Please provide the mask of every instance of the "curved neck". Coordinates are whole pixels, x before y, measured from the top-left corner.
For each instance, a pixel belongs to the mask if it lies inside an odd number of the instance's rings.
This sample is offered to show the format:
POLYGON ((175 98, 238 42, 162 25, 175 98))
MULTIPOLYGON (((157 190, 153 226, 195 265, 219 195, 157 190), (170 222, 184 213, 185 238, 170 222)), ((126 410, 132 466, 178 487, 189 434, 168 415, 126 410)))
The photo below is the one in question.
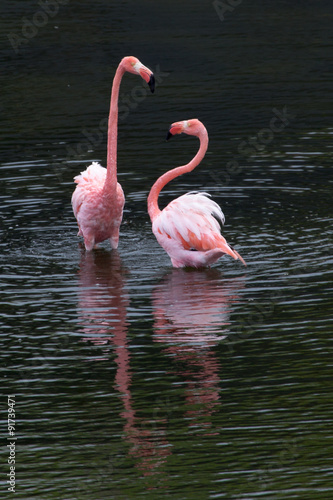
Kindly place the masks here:
POLYGON ((148 197, 148 212, 151 219, 152 220, 161 212, 158 205, 158 197, 161 191, 165 186, 168 183, 177 177, 183 174, 191 171, 201 162, 205 155, 206 151, 208 147, 208 135, 206 129, 201 130, 198 136, 200 140, 200 145, 199 149, 197 153, 191 161, 186 165, 177 167, 169 171, 164 174, 156 181, 152 187, 148 197))
POLYGON ((116 189, 117 181, 117 141, 118 119, 118 103, 120 83, 125 71, 121 62, 116 71, 112 85, 111 96, 110 109, 108 123, 107 157, 107 172, 105 184, 105 188, 112 189, 116 189))

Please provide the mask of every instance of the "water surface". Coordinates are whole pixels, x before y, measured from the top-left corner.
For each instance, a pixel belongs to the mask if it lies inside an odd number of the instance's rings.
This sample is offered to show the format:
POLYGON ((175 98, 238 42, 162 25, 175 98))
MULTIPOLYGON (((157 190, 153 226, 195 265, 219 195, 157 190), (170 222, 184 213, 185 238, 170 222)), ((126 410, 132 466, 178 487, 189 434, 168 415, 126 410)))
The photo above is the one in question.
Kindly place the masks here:
MULTIPOLYGON (((190 7, 171 0, 163 5, 152 1, 111 3, 103 1, 59 4, 59 10, 15 51, 7 34, 23 35, 24 18, 32 22, 39 8, 32 2, 11 2, 3 13, 2 92, 0 132, 1 220, 1 333, 2 407, 7 411, 7 394, 16 395, 16 497, 22 499, 121 499, 134 498, 321 499, 332 497, 331 381, 332 285, 332 91, 331 78, 333 9, 329 1, 296 4, 281 0, 272 4, 241 2, 222 17, 211 2, 192 1, 190 7), (208 129, 210 143, 206 158, 195 171, 172 182, 162 192, 160 206, 189 190, 208 190, 226 213, 225 237, 247 261, 247 268, 225 256, 209 270, 175 270, 152 234, 146 207, 146 198, 153 181, 166 170, 189 161, 198 147, 197 139, 181 136, 165 144, 166 131, 173 121, 199 117, 208 129), (94 160, 106 163, 105 119, 108 113, 112 77, 121 57, 133 54, 158 74, 156 93, 151 95, 134 75, 124 75, 120 96, 118 174, 127 199, 118 251, 111 251, 107 243, 88 255, 79 240, 70 202, 74 186, 72 178, 94 160)), ((5 475, 9 470, 6 434, 3 449, 5 475)), ((10 496, 4 478, 2 497, 10 496)))

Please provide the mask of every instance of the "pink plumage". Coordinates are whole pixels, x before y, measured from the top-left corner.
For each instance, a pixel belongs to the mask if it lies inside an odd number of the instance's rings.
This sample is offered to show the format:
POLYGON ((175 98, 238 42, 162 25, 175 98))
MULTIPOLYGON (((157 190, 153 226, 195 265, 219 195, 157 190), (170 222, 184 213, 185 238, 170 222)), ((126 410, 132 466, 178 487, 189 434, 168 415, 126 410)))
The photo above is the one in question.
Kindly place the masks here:
POLYGON ((77 187, 72 197, 72 201, 73 211, 79 226, 79 230, 78 235, 84 237, 85 246, 88 251, 93 249, 95 245, 108 239, 110 240, 111 248, 117 248, 119 239, 119 228, 122 220, 123 208, 125 200, 124 194, 121 185, 117 182, 115 192, 105 189, 105 185, 107 173, 107 169, 101 166, 97 162, 93 162, 84 172, 74 178, 77 187))
POLYGON ((78 235, 83 236, 86 250, 90 251, 100 242, 109 239, 112 248, 117 248, 119 240, 119 230, 122 218, 125 199, 123 191, 117 180, 117 138, 118 116, 118 101, 121 79, 126 71, 141 76, 148 84, 153 93, 155 80, 152 71, 146 67, 136 58, 131 55, 122 59, 118 67, 113 81, 108 126, 107 169, 95 162, 73 179, 77 185, 72 197, 72 203, 73 211, 78 223, 79 229, 78 235))
POLYGON ((148 199, 148 210, 152 223, 152 229, 159 243, 169 255, 174 268, 187 266, 198 268, 208 266, 214 263, 224 254, 228 254, 235 259, 240 259, 245 266, 246 264, 242 257, 230 246, 220 232, 225 219, 222 211, 218 204, 211 200, 208 193, 192 192, 188 193, 172 201, 161 211, 158 206, 158 196, 163 187, 174 178, 192 170, 200 163, 204 156, 208 146, 208 136, 206 128, 199 120, 195 119, 175 123, 170 127, 169 136, 181 133, 198 136, 200 140, 200 148, 195 157, 186 165, 175 168, 161 176, 152 187, 148 199))

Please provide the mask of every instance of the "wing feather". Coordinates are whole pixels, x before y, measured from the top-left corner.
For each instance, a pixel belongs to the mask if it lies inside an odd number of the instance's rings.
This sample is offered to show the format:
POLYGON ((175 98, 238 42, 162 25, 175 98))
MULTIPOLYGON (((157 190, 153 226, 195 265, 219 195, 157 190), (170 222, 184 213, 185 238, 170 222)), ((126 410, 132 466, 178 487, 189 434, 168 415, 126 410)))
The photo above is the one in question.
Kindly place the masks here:
POLYGON ((72 196, 72 201, 73 211, 76 219, 82 205, 85 201, 90 195, 91 192, 93 196, 96 191, 96 187, 102 188, 105 182, 106 174, 106 169, 96 162, 93 162, 87 169, 82 172, 78 175, 74 177, 74 181, 77 185, 75 190, 72 196))
POLYGON ((216 240, 221 238, 220 231, 220 224, 224 219, 224 215, 218 204, 211 199, 207 193, 195 192, 190 192, 172 201, 159 215, 158 228, 158 232, 166 234, 173 239, 180 242, 186 249, 207 250, 211 248, 216 248, 216 240))
POLYGON ((105 181, 106 173, 106 168, 102 167, 98 162, 93 162, 87 169, 82 172, 78 175, 74 177, 74 181, 79 185, 87 184, 91 185, 91 183, 100 183, 105 181))

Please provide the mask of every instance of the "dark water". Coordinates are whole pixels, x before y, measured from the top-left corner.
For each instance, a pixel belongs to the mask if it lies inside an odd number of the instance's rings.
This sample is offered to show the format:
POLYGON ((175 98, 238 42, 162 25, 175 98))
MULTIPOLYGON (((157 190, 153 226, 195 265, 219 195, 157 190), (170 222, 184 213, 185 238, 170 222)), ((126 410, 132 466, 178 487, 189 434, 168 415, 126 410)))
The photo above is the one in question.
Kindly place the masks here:
POLYGON ((51 14, 41 14, 39 3, 11 1, 2 7, 2 20, 0 152, 1 158, 1 349, 3 422, 1 498, 12 498, 8 488, 7 395, 14 395, 16 412, 15 499, 209 499, 330 499, 333 494, 332 465, 332 184, 333 94, 332 87, 333 7, 330 1, 223 2, 229 6, 223 14, 222 2, 109 1, 48 3, 51 14), (210 146, 203 164, 190 174, 174 181, 162 192, 161 205, 191 189, 208 190, 223 208, 227 222, 223 233, 247 261, 247 268, 226 257, 210 269, 199 271, 176 270, 154 239, 146 209, 146 198, 153 181, 166 170, 188 161, 196 153, 197 140, 183 136, 165 144, 165 133, 172 122, 198 116, 209 130, 210 146), (82 248, 70 204, 74 177, 94 159, 105 165, 106 149, 105 119, 108 113, 111 84, 117 64, 124 55, 135 55, 158 75, 156 94, 150 95, 137 77, 125 75, 121 88, 118 169, 126 200, 119 250, 111 252, 107 243, 88 255, 82 248))

